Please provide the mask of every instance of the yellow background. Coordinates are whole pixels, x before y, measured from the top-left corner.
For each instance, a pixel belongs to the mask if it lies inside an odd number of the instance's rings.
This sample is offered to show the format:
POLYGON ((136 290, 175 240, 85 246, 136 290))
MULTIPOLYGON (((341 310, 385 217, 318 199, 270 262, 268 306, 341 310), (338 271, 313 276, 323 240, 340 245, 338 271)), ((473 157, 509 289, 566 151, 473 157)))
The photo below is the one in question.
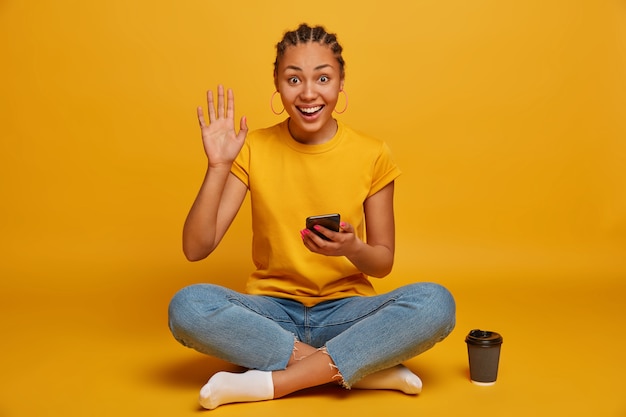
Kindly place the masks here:
MULTIPOLYGON (((214 368, 201 370, 205 360, 176 345, 166 331, 167 300, 178 287, 207 280, 240 289, 251 267, 249 221, 244 211, 212 258, 197 264, 186 263, 179 248, 182 223, 206 168, 194 108, 203 104, 205 91, 220 82, 235 90, 238 115, 246 115, 252 129, 280 121, 270 110, 274 46, 285 31, 304 21, 337 32, 345 51, 349 108, 340 118, 357 129, 387 140, 404 173, 397 183, 398 250, 395 271, 378 285, 381 291, 413 281, 432 280, 448 285, 459 303, 459 326, 449 339, 414 363, 429 387, 417 402, 394 396, 393 401, 434 414, 443 407, 489 401, 511 412, 534 402, 533 415, 569 407, 580 412, 605 403, 599 415, 626 415, 626 405, 618 388, 626 366, 623 357, 623 331, 626 267, 626 3, 616 0, 534 0, 520 1, 458 0, 305 2, 113 0, 105 1, 0 1, 0 193, 0 298, 4 332, 1 363, 0 415, 95 415, 193 412, 196 389, 214 368), (462 375, 448 372, 446 363, 464 370, 464 334, 475 326, 503 332, 508 361, 503 362, 499 384, 490 391, 475 391, 462 375), (580 328, 600 336, 609 349, 601 354, 579 343, 580 328), (568 394, 595 381, 593 395, 572 402, 568 394), (542 358, 542 386, 529 358, 542 358), (536 340, 549 341, 549 349, 537 349, 536 340)), ((275 411, 292 400, 297 408, 326 396, 305 395, 273 404, 235 406, 220 413, 275 411)), ((377 410, 367 399, 390 399, 379 392, 370 397, 339 395, 349 409, 377 410)))

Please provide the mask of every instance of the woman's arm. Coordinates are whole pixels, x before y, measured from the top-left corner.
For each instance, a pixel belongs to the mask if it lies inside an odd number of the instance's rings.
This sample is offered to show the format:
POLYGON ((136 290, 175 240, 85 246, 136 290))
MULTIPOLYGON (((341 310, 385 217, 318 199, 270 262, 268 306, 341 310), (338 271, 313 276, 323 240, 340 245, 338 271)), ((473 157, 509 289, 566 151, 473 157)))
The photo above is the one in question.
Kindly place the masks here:
POLYGON ((196 261, 206 258, 216 248, 228 229, 242 204, 248 188, 231 173, 229 168, 215 169, 208 168, 203 183, 186 219, 183 230, 183 251, 187 259, 191 261, 196 261))
POLYGON ((241 119, 239 133, 235 132, 234 125, 234 96, 232 90, 228 90, 226 102, 224 98, 224 90, 222 86, 218 86, 217 115, 214 103, 212 90, 207 93, 209 124, 205 120, 202 108, 197 109, 198 120, 201 128, 203 144, 208 161, 208 166, 202 185, 186 219, 183 230, 183 251, 188 260, 195 261, 205 258, 215 249, 233 220, 241 205, 248 188, 230 172, 233 162, 242 148, 248 130, 245 118, 241 119))

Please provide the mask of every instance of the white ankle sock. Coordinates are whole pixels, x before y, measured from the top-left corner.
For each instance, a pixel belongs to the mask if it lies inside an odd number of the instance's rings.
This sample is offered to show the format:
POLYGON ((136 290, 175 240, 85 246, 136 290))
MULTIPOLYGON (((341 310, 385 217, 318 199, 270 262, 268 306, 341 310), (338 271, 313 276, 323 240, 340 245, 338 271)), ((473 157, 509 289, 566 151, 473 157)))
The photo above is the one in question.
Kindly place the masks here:
POLYGON ((236 402, 247 402, 268 400, 273 399, 274 393, 273 381, 271 372, 267 372, 255 370, 250 370, 243 373, 237 373, 219 372, 212 376, 207 383, 200 389, 199 401, 202 406, 207 409, 213 409, 224 404, 236 402))
POLYGON ((353 385, 352 388, 359 389, 386 389, 402 391, 406 394, 419 394, 422 389, 422 382, 420 378, 403 365, 399 365, 368 375, 353 385))

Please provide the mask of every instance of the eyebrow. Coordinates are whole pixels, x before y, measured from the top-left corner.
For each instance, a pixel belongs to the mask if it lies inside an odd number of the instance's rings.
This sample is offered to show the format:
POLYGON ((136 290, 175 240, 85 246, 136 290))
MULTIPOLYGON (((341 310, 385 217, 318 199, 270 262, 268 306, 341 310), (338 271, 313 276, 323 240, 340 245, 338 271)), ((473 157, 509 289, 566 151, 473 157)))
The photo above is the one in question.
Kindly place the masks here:
MULTIPOLYGON (((293 70, 302 72, 304 70, 298 66, 290 65, 286 67, 285 70, 293 70)), ((321 70, 326 68, 328 67, 332 68, 332 65, 328 64, 323 64, 314 68, 315 71, 321 70)))

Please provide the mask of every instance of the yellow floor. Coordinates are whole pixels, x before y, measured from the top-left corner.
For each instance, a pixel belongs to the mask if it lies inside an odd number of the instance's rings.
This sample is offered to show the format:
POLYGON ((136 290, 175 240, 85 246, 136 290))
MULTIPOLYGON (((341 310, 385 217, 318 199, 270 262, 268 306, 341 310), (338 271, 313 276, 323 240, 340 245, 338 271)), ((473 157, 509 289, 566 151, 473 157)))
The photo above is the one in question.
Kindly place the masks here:
MULTIPOLYGON (((626 316, 626 286, 623 279, 597 279, 597 287, 543 283, 539 272, 522 279, 515 273, 503 274, 496 286, 493 278, 483 279, 469 272, 464 275, 449 268, 442 281, 454 292, 458 305, 458 326, 447 340, 406 364, 423 378, 424 392, 416 398, 393 392, 351 391, 328 387, 314 389, 276 401, 223 406, 209 413, 224 416, 266 416, 287 415, 319 416, 321 412, 343 415, 381 416, 396 412, 406 415, 451 416, 474 412, 513 416, 626 416, 623 376, 626 369, 624 323, 626 316), (476 387, 469 382, 464 336, 474 326, 500 332, 504 338, 498 383, 491 387, 476 387)), ((243 271, 248 265, 233 265, 227 258, 202 265, 173 262, 171 266, 145 261, 134 263, 123 257, 98 264, 42 260, 46 265, 30 265, 17 257, 4 271, 23 278, 3 289, 0 307, 4 331, 0 368, 2 372, 0 416, 186 416, 201 412, 196 403, 197 390, 214 371, 233 368, 178 345, 167 332, 166 308, 170 295, 181 286, 199 280, 209 272, 243 271), (84 285, 63 286, 64 277, 85 275, 84 285), (47 286, 40 274, 50 274, 47 286), (34 289, 27 284, 37 278, 34 289)), ((403 263, 393 275, 401 275, 411 268, 403 263)), ((381 291, 394 285, 393 279, 381 283, 381 291)))

